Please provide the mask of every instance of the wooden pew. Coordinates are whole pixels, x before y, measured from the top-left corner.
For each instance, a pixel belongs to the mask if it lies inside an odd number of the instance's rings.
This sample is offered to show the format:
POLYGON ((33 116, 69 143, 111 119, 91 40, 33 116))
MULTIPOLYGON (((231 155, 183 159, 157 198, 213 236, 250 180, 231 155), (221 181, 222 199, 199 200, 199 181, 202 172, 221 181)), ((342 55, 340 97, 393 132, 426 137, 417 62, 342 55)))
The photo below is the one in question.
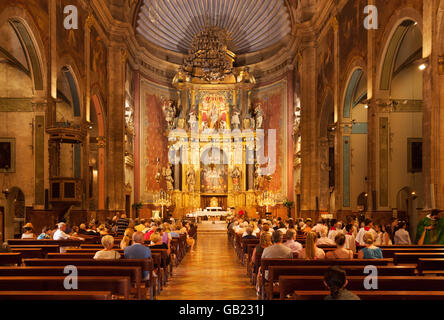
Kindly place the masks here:
MULTIPOLYGON (((8 277, 3 275, 0 279, 0 291, 61 291, 65 290, 64 285, 65 276, 50 276, 46 277, 40 276, 32 276, 22 277, 14 276, 8 277)), ((102 277, 80 276, 77 277, 78 289, 80 291, 110 291, 113 295, 121 297, 127 300, 130 298, 130 277, 114 276, 102 277)))
MULTIPOLYGON (((386 301, 393 300, 428 300, 426 301, 435 300, 444 300, 444 291, 370 291, 367 290, 363 291, 352 291, 362 300, 374 300, 378 301, 382 300, 386 301)), ((331 293, 328 291, 320 291, 302 290, 298 290, 293 292, 293 300, 325 300, 323 299, 331 293)))
POLYGON ((82 243, 86 243, 84 241, 80 240, 47 240, 49 239, 44 240, 24 239, 8 239, 7 241, 9 245, 22 245, 20 246, 27 245, 25 246, 32 245, 57 245, 60 247, 79 247, 82 243))
POLYGON ((60 251, 59 246, 60 245, 28 245, 24 244, 26 245, 10 245, 11 250, 18 249, 29 249, 38 248, 42 249, 42 254, 43 252, 44 257, 46 257, 47 253, 56 253, 60 251))
MULTIPOLYGON (((269 271, 268 280, 265 284, 265 299, 273 299, 276 295, 279 296, 279 289, 278 282, 280 276, 322 276, 326 273, 330 266, 308 266, 310 267, 302 266, 269 266, 269 271)), ((378 276, 415 276, 416 267, 410 266, 378 266, 378 276)), ((362 276, 367 275, 363 272, 366 266, 342 266, 341 268, 346 272, 347 276, 362 276)))
POLYGON ((21 253, 21 255, 23 259, 36 258, 44 258, 45 256, 42 249, 40 248, 11 248, 11 252, 16 253, 21 253))
POLYGON ((402 264, 416 264, 418 263, 418 259, 422 258, 443 259, 444 257, 444 253, 395 253, 394 256, 393 260, 395 265, 402 264))
POLYGON ((438 274, 443 275, 444 273, 444 259, 435 259, 423 258, 419 258, 418 260, 417 267, 418 273, 419 275, 430 274, 438 274))
MULTIPOLYGON (((129 277, 135 289, 136 294, 135 294, 138 299, 146 299, 145 288, 142 287, 142 272, 140 266, 132 266, 128 267, 116 266, 78 266, 77 271, 79 276, 120 276, 129 277)), ((38 266, 36 267, 0 267, 0 276, 67 276, 64 272, 65 266, 38 266)))
POLYGON ((310 260, 298 259, 261 259, 261 282, 260 291, 263 298, 265 297, 265 290, 264 286, 266 282, 266 272, 270 266, 329 266, 333 265, 344 266, 350 265, 357 266, 365 266, 369 265, 380 266, 385 266, 392 262, 392 259, 331 259, 310 260))
POLYGON ((241 244, 242 264, 244 265, 248 265, 249 261, 248 252, 248 246, 253 245, 255 246, 259 244, 259 239, 242 239, 241 244))
POLYGON ((141 267, 142 272, 149 272, 149 279, 141 279, 146 283, 145 287, 149 288, 150 296, 153 300, 156 292, 156 278, 153 274, 154 268, 154 264, 153 259, 129 259, 107 260, 81 259, 24 259, 23 261, 25 266, 62 266, 73 265, 77 267, 82 266, 91 266, 89 267, 98 266, 115 266, 119 267, 124 266, 137 266, 141 267))
MULTIPOLYGON (((383 291, 441 291, 444 287, 444 277, 428 277, 408 276, 404 277, 398 276, 378 276, 377 280, 378 290, 383 291)), ((323 276, 279 276, 279 283, 280 299, 284 299, 289 294, 297 290, 325 290, 324 280, 323 276)), ((347 278, 348 282, 347 289, 351 291, 361 291, 366 290, 364 283, 366 276, 348 276, 347 278)))
POLYGON ((385 258, 393 258, 396 252, 397 253, 444 253, 444 247, 442 248, 383 248, 382 250, 384 259, 385 258))
POLYGON ((21 265, 22 263, 22 258, 21 253, 17 252, 12 252, 14 253, 0 253, 0 265, 21 265))
POLYGON ((74 291, 0 291, 0 300, 81 300, 85 301, 94 300, 110 300, 112 296, 111 291, 79 291, 74 291))

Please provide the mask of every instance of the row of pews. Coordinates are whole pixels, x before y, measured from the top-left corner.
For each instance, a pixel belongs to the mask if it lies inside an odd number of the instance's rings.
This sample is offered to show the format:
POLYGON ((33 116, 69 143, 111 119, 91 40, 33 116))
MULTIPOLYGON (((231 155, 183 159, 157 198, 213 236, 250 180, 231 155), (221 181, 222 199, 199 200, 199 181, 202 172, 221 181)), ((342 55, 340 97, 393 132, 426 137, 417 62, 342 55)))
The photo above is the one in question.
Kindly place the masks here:
POLYGON ((178 266, 188 252, 186 236, 181 234, 179 238, 173 238, 170 247, 170 254, 164 249, 151 249, 152 259, 124 259, 123 250, 119 249, 120 239, 116 238, 114 250, 121 254, 121 258, 117 260, 93 260, 95 253, 104 248, 100 243, 100 237, 90 237, 84 241, 64 240, 60 241, 50 240, 42 240, 14 239, 8 240, 12 253, 0 253, 0 300, 87 300, 134 299, 138 300, 155 299, 165 287, 172 276, 174 268, 178 266), (77 287, 72 290, 66 290, 66 283, 72 285, 72 269, 68 266, 75 266, 77 274, 77 287), (62 254, 60 248, 65 248, 62 254), (144 274, 150 275, 144 278, 144 274))
MULTIPOLYGON (((259 239, 243 239, 231 230, 228 235, 240 261, 246 268, 246 273, 252 284, 256 286, 256 279, 259 278, 260 298, 267 300, 322 300, 329 294, 323 282, 323 276, 329 267, 333 265, 338 265, 346 271, 348 282, 347 289, 355 293, 363 300, 444 300, 444 245, 429 245, 381 246, 383 253, 384 259, 366 260, 362 259, 342 260, 304 260, 295 258, 291 259, 262 259, 258 256, 256 261, 252 261, 252 254, 254 249, 259 243, 259 239), (377 290, 366 290, 365 283, 371 282, 368 277, 375 274, 368 270, 367 266, 374 266, 377 271, 377 290)), ((306 240, 299 234, 297 241, 304 244, 306 240)), ((325 252, 336 249, 332 246, 322 248, 325 252)))

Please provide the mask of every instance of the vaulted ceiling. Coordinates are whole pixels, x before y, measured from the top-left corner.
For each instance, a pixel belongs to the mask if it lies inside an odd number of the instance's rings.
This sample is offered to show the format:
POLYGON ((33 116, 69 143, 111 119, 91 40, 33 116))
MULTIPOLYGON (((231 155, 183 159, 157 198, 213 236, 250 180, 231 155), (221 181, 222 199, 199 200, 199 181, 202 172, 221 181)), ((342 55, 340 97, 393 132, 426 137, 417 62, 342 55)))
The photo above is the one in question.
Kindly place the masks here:
POLYGON ((218 27, 228 32, 229 37, 228 48, 236 54, 251 53, 265 49, 284 41, 291 31, 291 23, 288 9, 283 0, 157 0, 145 0, 139 11, 137 25, 137 32, 150 42, 164 49, 179 53, 187 53, 193 37, 203 29, 208 21, 210 25, 218 27))

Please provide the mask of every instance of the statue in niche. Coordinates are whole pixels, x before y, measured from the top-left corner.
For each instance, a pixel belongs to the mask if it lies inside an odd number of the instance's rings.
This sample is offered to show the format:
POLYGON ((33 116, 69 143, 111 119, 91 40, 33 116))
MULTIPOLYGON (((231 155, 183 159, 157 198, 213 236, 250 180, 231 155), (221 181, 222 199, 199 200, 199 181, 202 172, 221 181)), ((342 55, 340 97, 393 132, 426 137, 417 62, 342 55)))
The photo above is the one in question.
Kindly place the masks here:
POLYGON ((255 191, 259 191, 262 183, 262 177, 259 163, 256 163, 255 165, 254 182, 254 189, 255 191))
POLYGON ((168 130, 173 130, 175 127, 175 122, 177 110, 173 100, 164 99, 163 102, 162 106, 162 110, 164 114, 167 125, 168 130))
POLYGON ((171 165, 168 165, 164 170, 163 175, 165 179, 167 188, 167 191, 170 192, 174 190, 174 184, 173 186, 174 180, 172 176, 172 170, 171 165))
POLYGON ((186 173, 186 179, 188 187, 188 191, 190 192, 194 192, 195 180, 195 172, 193 167, 189 167, 186 173))
POLYGON ((234 108, 233 111, 232 119, 231 120, 231 124, 233 129, 239 129, 240 127, 240 112, 236 109, 238 108, 234 108))
POLYGON ((239 167, 236 166, 233 170, 231 174, 231 175, 233 186, 234 191, 240 191, 240 181, 241 173, 239 167))
POLYGON ((190 110, 192 111, 189 114, 189 121, 188 119, 189 126, 192 131, 196 131, 198 128, 198 122, 195 111, 194 110, 190 110))
POLYGON ((261 103, 257 103, 254 109, 255 124, 255 128, 258 129, 263 129, 264 115, 264 113, 262 109, 262 105, 261 103))

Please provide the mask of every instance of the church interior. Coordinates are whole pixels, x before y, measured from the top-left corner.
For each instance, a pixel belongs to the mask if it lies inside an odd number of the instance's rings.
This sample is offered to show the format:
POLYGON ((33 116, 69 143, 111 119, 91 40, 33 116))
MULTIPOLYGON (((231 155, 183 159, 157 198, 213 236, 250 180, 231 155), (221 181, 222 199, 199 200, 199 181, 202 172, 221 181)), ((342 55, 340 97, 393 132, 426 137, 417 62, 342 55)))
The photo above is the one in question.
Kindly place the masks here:
POLYGON ((444 40, 444 0, 4 0, 0 2, 0 200, 0 299, 121 299, 200 300, 322 299, 330 292, 320 281, 332 265, 340 265, 349 278, 348 289, 363 299, 444 299, 444 228, 444 167, 444 124, 444 40), (338 222, 345 235, 357 237, 351 261, 311 264, 293 253, 292 262, 272 270, 274 254, 260 256, 269 227, 272 247, 291 240, 305 245, 304 255, 310 256, 311 236, 324 237, 313 230, 317 223, 333 243, 314 246, 327 254, 339 247, 338 222), (365 262, 358 247, 374 249, 365 239, 373 230, 381 240, 392 226, 391 240, 375 242, 383 254, 374 264, 381 275, 380 290, 373 296, 359 282, 365 262), (105 246, 111 235, 116 253, 127 259, 125 239, 134 246, 141 232, 146 245, 165 244, 166 248, 151 248, 149 260, 91 263, 94 253, 105 246), (63 288, 63 260, 78 259, 80 291, 74 292, 63 288), (398 242, 395 233, 400 228, 409 238, 408 243, 398 242), (140 272, 150 272, 149 280, 141 279, 140 272), (283 285, 279 275, 294 279, 283 285), (38 283, 47 276, 47 287, 38 283))

